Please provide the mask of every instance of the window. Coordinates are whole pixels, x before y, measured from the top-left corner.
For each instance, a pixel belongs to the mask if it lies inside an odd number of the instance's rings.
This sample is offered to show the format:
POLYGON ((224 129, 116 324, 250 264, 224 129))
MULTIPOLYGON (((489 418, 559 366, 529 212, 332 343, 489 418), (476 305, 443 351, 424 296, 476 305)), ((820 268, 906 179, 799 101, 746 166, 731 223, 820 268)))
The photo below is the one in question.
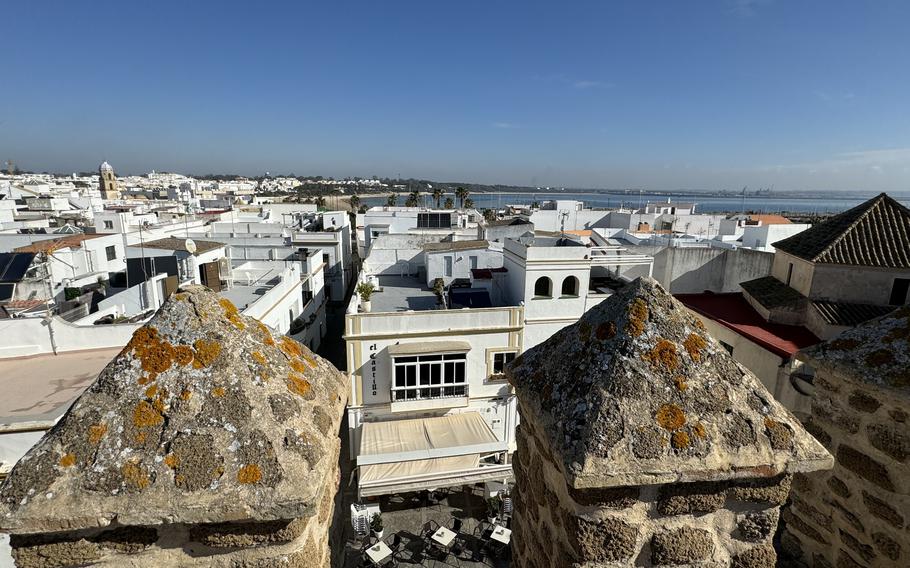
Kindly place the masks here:
POLYGON ((793 264, 789 262, 788 269, 786 280, 786 284, 789 286, 791 282, 792 275, 793 269, 793 264))
POLYGON ((544 297, 552 297, 552 284, 551 280, 547 277, 539 277, 535 284, 534 296, 539 298, 544 297))
POLYGON ((450 256, 444 256, 444 276, 449 277, 453 277, 453 258, 450 256))
POLYGON ((399 401, 467 396, 466 353, 393 357, 394 379, 392 390, 392 401, 399 401))
POLYGON ((479 268, 478 267, 478 257, 476 256, 469 256, 470 266, 471 270, 479 268))
POLYGON ((114 228, 112 220, 104 220, 104 229, 108 230, 112 230, 114 228))
POLYGON ((322 256, 323 263, 327 266, 330 264, 330 258, 329 254, 325 253, 322 256))
POLYGON ((577 298, 579 290, 579 283, 578 279, 574 276, 568 276, 563 280, 561 290, 561 296, 573 296, 577 298))
POLYGON ((418 213, 417 220, 417 228, 451 228, 451 213, 418 213))
POLYGON ((493 375, 501 375, 505 372, 505 367, 513 361, 516 357, 516 352, 501 352, 493 354, 493 367, 492 371, 493 375))
POLYGON ((902 305, 906 303, 908 291, 910 288, 910 279, 895 278, 893 284, 889 304, 892 305, 902 305))
POLYGON ((115 246, 109 246, 105 248, 106 257, 108 261, 111 261, 116 259, 117 258, 115 246))

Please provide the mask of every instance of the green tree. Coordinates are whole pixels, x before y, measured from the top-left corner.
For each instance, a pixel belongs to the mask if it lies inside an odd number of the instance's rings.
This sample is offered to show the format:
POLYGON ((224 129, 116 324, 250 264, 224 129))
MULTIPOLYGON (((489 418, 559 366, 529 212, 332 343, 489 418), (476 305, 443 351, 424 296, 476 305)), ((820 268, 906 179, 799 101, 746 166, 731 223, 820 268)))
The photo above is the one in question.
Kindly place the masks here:
POLYGON ((461 209, 465 207, 465 200, 468 198, 469 192, 466 188, 459 186, 455 191, 455 197, 459 200, 461 209))
POLYGON ((488 222, 490 222, 496 220, 496 211, 492 209, 485 209, 483 212, 484 219, 488 222))
POLYGON ((408 207, 418 207, 420 204, 420 195, 419 191, 415 189, 414 191, 410 192, 407 198, 405 205, 408 207))
POLYGON ((473 199, 469 198, 465 198, 462 204, 462 208, 467 209, 472 208, 474 207, 474 203, 473 199))
POLYGON ((395 193, 390 193, 387 198, 387 206, 392 207, 396 206, 398 198, 398 195, 395 193))
POLYGON ((360 197, 356 193, 350 197, 349 203, 352 211, 357 211, 361 203, 360 197))
POLYGON ((454 203, 453 198, 449 197, 445 200, 444 204, 444 208, 447 209, 451 209, 454 207, 454 203))
POLYGON ((435 205, 438 210, 440 207, 441 200, 444 195, 443 190, 439 187, 434 187, 432 192, 432 196, 435 201, 435 205))
POLYGON ((326 205, 326 202, 325 197, 320 195, 315 198, 315 203, 319 209, 325 209, 326 205))

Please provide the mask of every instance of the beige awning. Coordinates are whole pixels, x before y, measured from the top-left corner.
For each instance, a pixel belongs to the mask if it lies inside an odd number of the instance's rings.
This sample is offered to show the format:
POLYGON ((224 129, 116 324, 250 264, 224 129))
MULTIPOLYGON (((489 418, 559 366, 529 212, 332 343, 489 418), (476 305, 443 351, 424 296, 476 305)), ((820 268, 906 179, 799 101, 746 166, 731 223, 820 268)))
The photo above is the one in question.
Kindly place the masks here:
POLYGON ((463 341, 433 341, 431 342, 418 342, 392 345, 388 349, 390 356, 402 356, 441 353, 462 352, 471 351, 470 343, 463 341))
POLYGON ((510 465, 481 464, 481 455, 507 451, 508 444, 499 440, 478 412, 471 411, 442 417, 363 423, 358 463, 359 469, 359 488, 361 496, 386 494, 428 488, 467 484, 489 479, 504 479, 511 476, 510 465))
POLYGON ((471 411, 440 417, 363 423, 358 465, 367 465, 431 459, 503 451, 507 449, 507 443, 499 441, 478 412, 471 411))

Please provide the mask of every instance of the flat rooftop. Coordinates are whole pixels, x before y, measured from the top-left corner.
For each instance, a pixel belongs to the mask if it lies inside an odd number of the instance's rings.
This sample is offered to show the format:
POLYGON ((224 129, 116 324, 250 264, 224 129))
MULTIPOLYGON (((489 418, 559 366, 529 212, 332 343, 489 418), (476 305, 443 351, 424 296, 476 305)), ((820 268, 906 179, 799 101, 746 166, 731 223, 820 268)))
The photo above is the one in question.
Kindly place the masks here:
POLYGON ((381 275, 379 279, 380 289, 373 293, 371 297, 371 312, 397 312, 410 310, 419 311, 436 309, 437 299, 435 293, 427 287, 424 281, 418 277, 387 275, 381 275))
POLYGON ((0 391, 3 395, 0 399, 0 424, 55 420, 64 413, 74 399, 80 395, 95 379, 104 367, 120 352, 122 348, 107 349, 66 353, 55 355, 49 354, 32 357, 0 360, 0 391))

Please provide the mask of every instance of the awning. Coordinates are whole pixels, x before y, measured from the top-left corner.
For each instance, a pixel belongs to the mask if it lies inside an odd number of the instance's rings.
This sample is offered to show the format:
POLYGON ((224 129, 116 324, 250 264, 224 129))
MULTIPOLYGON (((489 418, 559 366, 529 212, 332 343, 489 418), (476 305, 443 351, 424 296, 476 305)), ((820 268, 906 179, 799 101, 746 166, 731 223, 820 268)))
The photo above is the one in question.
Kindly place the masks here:
POLYGON ((481 464, 481 455, 507 451, 508 443, 499 441, 478 412, 466 412, 449 416, 421 419, 396 420, 363 424, 359 456, 357 460, 359 468, 359 487, 361 496, 378 495, 429 488, 468 484, 490 479, 503 479, 511 477, 511 465, 481 464))
POLYGON ((390 356, 402 356, 441 353, 462 352, 470 351, 471 347, 469 342, 461 341, 435 341, 431 342, 418 342, 392 345, 388 349, 390 356))

